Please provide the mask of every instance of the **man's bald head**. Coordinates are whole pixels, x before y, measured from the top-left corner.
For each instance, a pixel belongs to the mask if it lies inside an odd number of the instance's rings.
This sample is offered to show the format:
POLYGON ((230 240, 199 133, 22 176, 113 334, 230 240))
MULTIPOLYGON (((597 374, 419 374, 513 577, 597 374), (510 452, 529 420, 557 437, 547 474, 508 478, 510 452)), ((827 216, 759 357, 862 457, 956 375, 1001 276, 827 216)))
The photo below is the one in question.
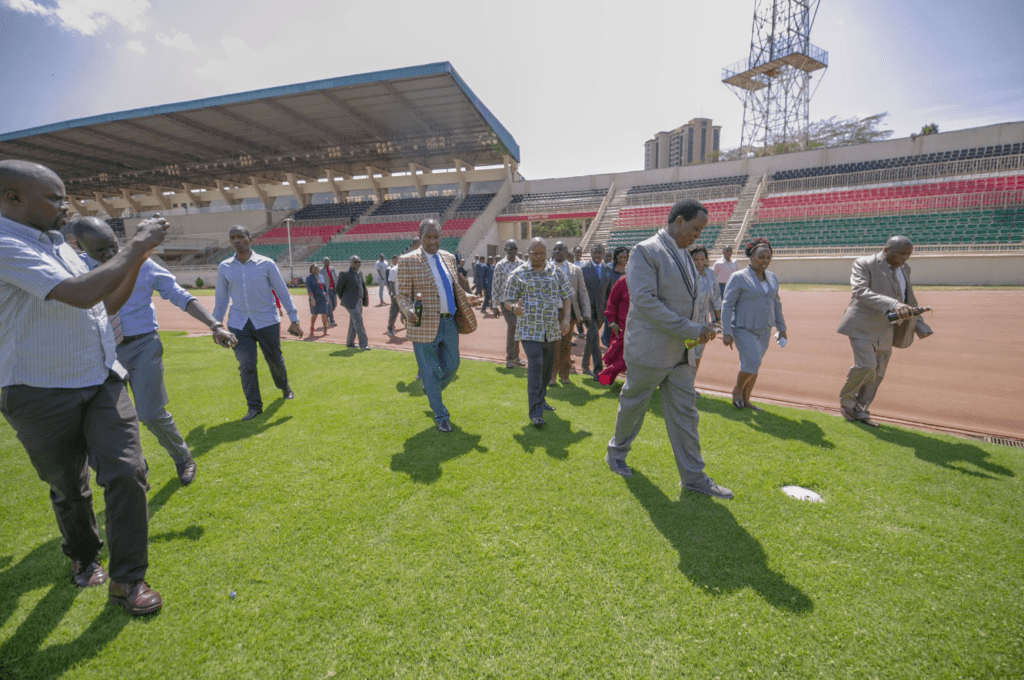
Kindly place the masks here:
POLYGON ((883 248, 883 255, 885 260, 891 267, 895 269, 903 266, 913 253, 913 243, 908 237, 901 235, 896 235, 889 238, 883 248))
POLYGON ((20 160, 2 160, 0 164, 0 192, 5 192, 10 189, 22 190, 34 183, 39 183, 51 179, 60 180, 59 176, 47 167, 32 162, 20 160))
POLYGON ((901 235, 894 235, 888 239, 885 245, 886 249, 913 247, 913 243, 908 237, 901 235))
POLYGON ((105 263, 119 252, 117 236, 112 229, 105 221, 95 217, 77 217, 71 223, 71 230, 80 248, 90 257, 100 263, 105 263))
POLYGON ((50 169, 38 164, 21 160, 0 160, 0 215, 11 220, 42 231, 60 230, 67 219, 67 202, 64 185, 59 176, 50 169))

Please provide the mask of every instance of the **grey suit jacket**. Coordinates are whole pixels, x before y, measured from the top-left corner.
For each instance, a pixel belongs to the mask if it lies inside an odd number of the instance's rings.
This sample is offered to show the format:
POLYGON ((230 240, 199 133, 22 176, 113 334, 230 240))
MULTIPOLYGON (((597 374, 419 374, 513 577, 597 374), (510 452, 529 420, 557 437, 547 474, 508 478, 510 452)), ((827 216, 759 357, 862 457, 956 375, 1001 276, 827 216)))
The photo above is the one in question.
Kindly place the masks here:
MULTIPOLYGON (((899 347, 909 347, 915 333, 920 337, 933 332, 918 316, 895 325, 890 324, 885 314, 898 302, 902 302, 901 292, 893 271, 885 260, 884 252, 876 255, 858 258, 854 263, 851 275, 851 300, 840 322, 837 332, 850 337, 866 339, 882 346, 892 343, 899 347), (898 331, 898 339, 894 344, 894 331, 898 331)), ((918 306, 910 278, 911 268, 904 263, 902 270, 906 283, 906 305, 918 306)))
POLYGON ((696 360, 693 352, 687 352, 683 341, 698 339, 704 324, 696 319, 699 309, 696 303, 698 282, 692 279, 690 266, 681 258, 692 260, 687 252, 679 248, 663 228, 658 233, 636 245, 630 255, 625 274, 630 297, 630 307, 627 318, 624 341, 624 357, 627 367, 635 365, 653 368, 671 368, 684 362, 695 366, 696 360))
POLYGON ((726 286, 722 307, 722 319, 723 335, 732 335, 732 329, 736 327, 752 330, 760 330, 774 326, 781 332, 786 330, 779 293, 778 280, 770 270, 765 272, 766 280, 769 284, 769 292, 765 293, 760 281, 750 266, 732 274, 726 286))

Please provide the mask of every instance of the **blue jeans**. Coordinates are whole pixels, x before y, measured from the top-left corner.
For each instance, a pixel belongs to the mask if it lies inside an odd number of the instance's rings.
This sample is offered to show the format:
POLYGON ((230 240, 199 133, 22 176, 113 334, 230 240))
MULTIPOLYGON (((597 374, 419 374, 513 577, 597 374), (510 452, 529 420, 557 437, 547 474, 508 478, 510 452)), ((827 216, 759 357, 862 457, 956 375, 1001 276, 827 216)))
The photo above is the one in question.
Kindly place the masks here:
POLYGON ((438 333, 432 343, 412 343, 424 390, 436 421, 449 420, 449 413, 442 401, 441 393, 454 377, 460 363, 459 348, 459 338, 454 318, 448 317, 439 319, 438 333))
POLYGON ((259 385, 257 367, 257 346, 262 350, 276 387, 283 391, 289 388, 286 368, 281 350, 280 335, 280 323, 257 329, 249 319, 242 329, 228 327, 230 331, 237 337, 238 343, 234 349, 239 365, 242 387, 249 408, 262 409, 263 404, 259 385))

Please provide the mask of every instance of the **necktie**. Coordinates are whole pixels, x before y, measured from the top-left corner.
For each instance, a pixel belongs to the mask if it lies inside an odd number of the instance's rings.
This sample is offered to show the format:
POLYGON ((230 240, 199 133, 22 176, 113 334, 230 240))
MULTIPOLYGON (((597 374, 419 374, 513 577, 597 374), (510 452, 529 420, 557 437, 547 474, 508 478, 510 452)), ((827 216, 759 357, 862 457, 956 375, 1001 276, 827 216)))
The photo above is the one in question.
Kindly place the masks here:
POLYGON ((434 257, 434 262, 437 268, 440 279, 442 283, 449 313, 455 314, 456 309, 454 295, 448 278, 445 274, 439 255, 435 252, 434 257))
POLYGON ((114 314, 110 319, 111 326, 115 339, 115 344, 118 345, 123 342, 123 333, 121 320, 119 314, 114 314))

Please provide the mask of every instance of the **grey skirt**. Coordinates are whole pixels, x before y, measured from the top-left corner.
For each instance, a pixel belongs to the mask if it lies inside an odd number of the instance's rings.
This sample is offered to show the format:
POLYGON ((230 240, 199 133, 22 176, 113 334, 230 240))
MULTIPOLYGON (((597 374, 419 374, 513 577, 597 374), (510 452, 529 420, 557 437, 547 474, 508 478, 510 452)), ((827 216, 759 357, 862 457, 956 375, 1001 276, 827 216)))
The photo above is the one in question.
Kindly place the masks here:
POLYGON ((771 331, 771 327, 755 330, 733 327, 733 338, 740 360, 740 371, 746 373, 757 374, 762 359, 769 345, 771 331))

